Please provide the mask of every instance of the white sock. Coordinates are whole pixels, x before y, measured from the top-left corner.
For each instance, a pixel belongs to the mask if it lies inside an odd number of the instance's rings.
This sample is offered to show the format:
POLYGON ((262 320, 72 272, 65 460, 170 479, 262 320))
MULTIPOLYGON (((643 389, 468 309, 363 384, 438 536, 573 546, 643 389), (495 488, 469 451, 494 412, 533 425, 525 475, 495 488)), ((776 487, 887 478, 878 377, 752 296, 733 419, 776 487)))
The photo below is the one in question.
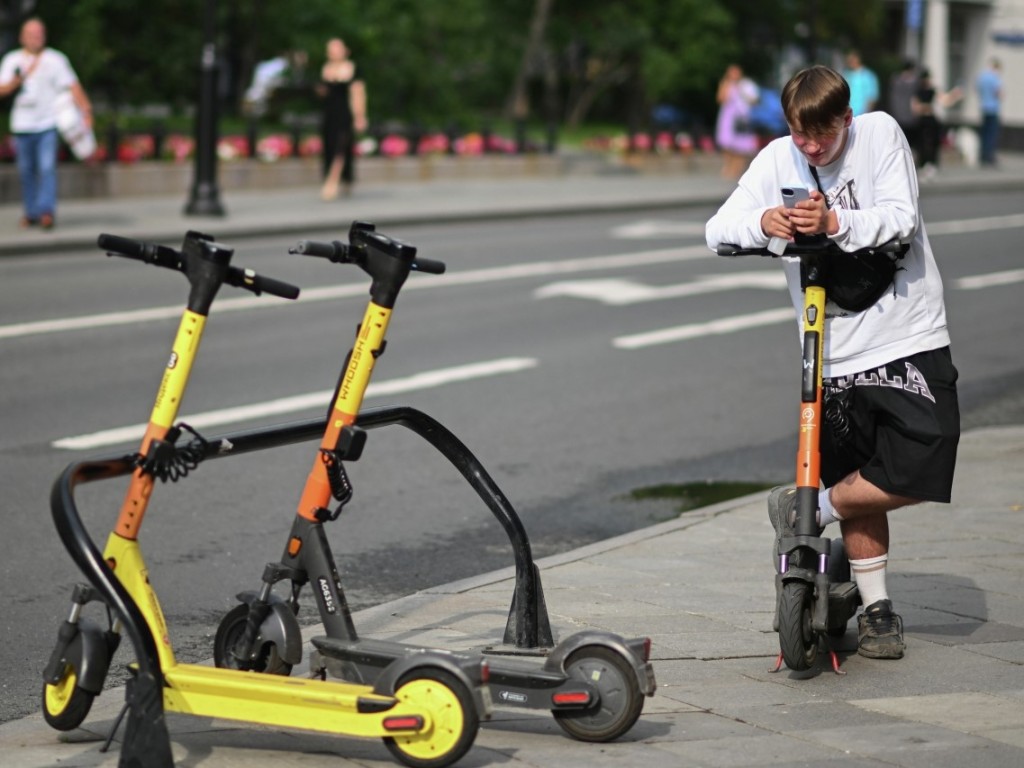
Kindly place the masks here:
POLYGON ((850 565, 853 578, 857 585, 864 607, 868 607, 880 600, 888 599, 886 580, 888 553, 877 557, 864 559, 850 559, 850 565))
POLYGON ((819 491, 818 509, 818 524, 823 527, 842 519, 837 513, 832 503, 830 494, 831 489, 827 488, 819 491))

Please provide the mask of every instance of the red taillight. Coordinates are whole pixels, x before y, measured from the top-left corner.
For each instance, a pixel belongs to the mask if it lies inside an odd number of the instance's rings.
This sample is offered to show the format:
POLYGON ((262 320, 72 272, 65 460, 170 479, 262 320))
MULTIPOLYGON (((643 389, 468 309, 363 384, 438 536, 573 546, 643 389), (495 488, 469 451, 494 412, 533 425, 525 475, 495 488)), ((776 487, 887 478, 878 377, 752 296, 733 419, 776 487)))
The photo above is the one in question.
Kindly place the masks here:
POLYGON ((589 703, 591 698, 589 692, 585 691, 570 691, 566 692, 559 692, 552 695, 552 703, 556 706, 585 705, 589 703))
POLYGON ((490 670, 488 662, 485 660, 481 662, 480 671, 481 683, 486 684, 489 682, 490 670))
POLYGON ((422 716, 394 716, 384 718, 382 725, 386 731, 417 731, 422 729, 424 722, 422 716))
POLYGON ((643 649, 643 660, 645 663, 649 661, 650 657, 652 643, 650 638, 644 638, 643 649))

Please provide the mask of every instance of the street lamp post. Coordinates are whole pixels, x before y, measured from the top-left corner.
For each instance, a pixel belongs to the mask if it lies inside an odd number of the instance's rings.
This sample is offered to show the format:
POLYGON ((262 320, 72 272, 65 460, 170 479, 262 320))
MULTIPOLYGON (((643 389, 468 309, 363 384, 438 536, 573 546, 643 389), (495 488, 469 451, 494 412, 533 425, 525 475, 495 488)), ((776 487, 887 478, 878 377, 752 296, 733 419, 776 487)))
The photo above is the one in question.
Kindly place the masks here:
POLYGON ((218 128, 217 91, 218 69, 215 39, 215 0, 206 0, 204 12, 204 38, 200 66, 200 91, 195 133, 196 145, 193 183, 189 200, 185 209, 186 215, 223 216, 225 212, 219 198, 219 189, 217 183, 217 154, 218 128))

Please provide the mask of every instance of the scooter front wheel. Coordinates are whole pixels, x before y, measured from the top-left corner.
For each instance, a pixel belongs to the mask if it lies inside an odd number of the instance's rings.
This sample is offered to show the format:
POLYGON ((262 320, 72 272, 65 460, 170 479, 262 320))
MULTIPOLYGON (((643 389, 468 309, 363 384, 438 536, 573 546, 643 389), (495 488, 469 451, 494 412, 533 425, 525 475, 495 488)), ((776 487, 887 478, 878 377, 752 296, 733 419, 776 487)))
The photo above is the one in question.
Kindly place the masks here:
POLYGON ((479 726, 479 719, 470 690, 451 673, 432 667, 413 670, 400 680, 395 695, 399 701, 408 702, 427 711, 433 726, 426 732, 412 736, 386 737, 384 743, 391 754, 400 762, 412 768, 443 768, 461 759, 474 743, 479 726))
POLYGON ((90 710, 96 694, 85 690, 78 685, 78 675, 73 665, 67 664, 60 680, 55 684, 44 683, 42 692, 43 714, 48 725, 57 730, 68 731, 77 728, 86 718, 90 710))
POLYGON ((644 698, 635 673, 628 661, 612 649, 601 646, 586 646, 573 652, 566 660, 565 670, 569 677, 585 681, 597 689, 599 699, 588 708, 581 710, 553 710, 552 713, 558 725, 569 735, 581 741, 594 742, 607 742, 618 738, 624 734, 634 725, 641 714, 644 698))
POLYGON ((252 659, 239 660, 234 652, 234 648, 244 633, 249 613, 249 605, 240 604, 227 613, 218 628, 215 639, 214 660, 217 667, 259 672, 284 676, 289 676, 292 670, 292 665, 282 660, 275 644, 266 642, 252 659))
POLYGON ((816 661, 818 649, 818 639, 812 627, 813 591, 810 585, 802 581, 790 581, 783 584, 779 607, 779 629, 780 649, 785 663, 791 670, 800 671, 809 669, 816 661))

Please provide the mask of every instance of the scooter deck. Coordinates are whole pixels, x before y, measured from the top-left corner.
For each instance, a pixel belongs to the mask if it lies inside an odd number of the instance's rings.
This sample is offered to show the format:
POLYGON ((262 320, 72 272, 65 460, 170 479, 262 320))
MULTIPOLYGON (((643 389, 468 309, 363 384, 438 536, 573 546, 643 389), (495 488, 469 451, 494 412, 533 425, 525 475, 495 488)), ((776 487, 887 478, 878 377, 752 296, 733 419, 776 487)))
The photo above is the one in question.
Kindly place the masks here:
POLYGON ((429 710, 412 702, 401 702, 394 697, 375 694, 370 687, 346 682, 314 680, 261 675, 235 670, 187 664, 179 664, 165 671, 164 704, 168 711, 350 736, 381 737, 419 733, 429 729, 431 721, 429 710), (383 721, 402 717, 416 718, 421 727, 400 730, 385 728, 383 721))
MULTIPOLYGON (((578 704, 561 705, 552 701, 552 694, 558 692, 587 690, 592 697, 596 693, 586 681, 567 676, 561 667, 561 663, 550 656, 542 665, 517 657, 486 655, 489 669, 489 688, 492 700, 496 705, 549 710, 579 708, 578 704)), ((397 659, 429 650, 436 653, 437 649, 378 639, 347 640, 323 636, 312 638, 312 642, 324 659, 329 674, 371 684, 383 670, 397 659)), ((642 694, 653 695, 655 685, 650 664, 645 663, 637 671, 638 677, 646 681, 640 685, 642 694)), ((454 658, 475 658, 473 653, 442 651, 454 658)))

